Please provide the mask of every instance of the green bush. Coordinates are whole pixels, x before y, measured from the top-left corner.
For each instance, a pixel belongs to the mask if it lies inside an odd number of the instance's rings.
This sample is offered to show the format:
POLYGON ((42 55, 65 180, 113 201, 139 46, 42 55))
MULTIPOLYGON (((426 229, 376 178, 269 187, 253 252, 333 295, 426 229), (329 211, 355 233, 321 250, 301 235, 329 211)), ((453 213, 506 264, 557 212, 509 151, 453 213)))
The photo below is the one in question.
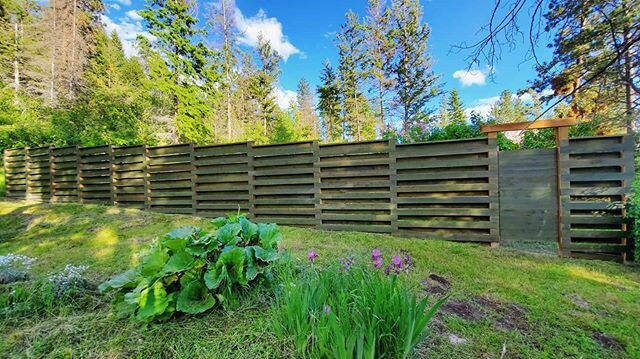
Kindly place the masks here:
POLYGON ((243 216, 233 216, 226 218, 217 218, 212 221, 217 228, 216 233, 209 233, 199 228, 190 226, 174 229, 159 240, 149 251, 138 266, 114 277, 100 286, 101 291, 115 290, 114 306, 119 316, 131 316, 141 321, 158 321, 170 319, 176 312, 195 314, 204 312, 223 302, 241 288, 246 287, 262 278, 270 278, 271 266, 279 257, 277 246, 281 236, 275 224, 254 224, 243 216))
MULTIPOLYGON (((377 270, 352 264, 349 259, 346 266, 344 259, 341 266, 334 265, 321 270, 302 270, 299 274, 292 270, 284 280, 282 288, 276 295, 276 305, 274 309, 274 332, 281 338, 292 338, 296 349, 302 357, 323 358, 407 358, 426 333, 425 327, 446 298, 441 299, 428 309, 427 298, 419 300, 397 275, 381 268, 377 270)), ((308 259, 313 260, 312 254, 308 259)))

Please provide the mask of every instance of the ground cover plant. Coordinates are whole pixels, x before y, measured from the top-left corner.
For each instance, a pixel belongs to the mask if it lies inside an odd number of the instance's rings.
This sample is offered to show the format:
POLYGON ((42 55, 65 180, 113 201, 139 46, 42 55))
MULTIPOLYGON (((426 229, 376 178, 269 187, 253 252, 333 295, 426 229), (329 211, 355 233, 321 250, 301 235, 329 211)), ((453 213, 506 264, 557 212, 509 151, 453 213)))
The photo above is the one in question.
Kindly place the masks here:
MULTIPOLYGON (((322 268, 312 266, 284 273, 282 290, 277 294, 274 312, 274 330, 280 338, 292 337, 297 353, 304 357, 321 358, 407 358, 426 335, 426 327, 447 297, 442 298, 430 307, 427 298, 419 299, 399 276, 410 269, 413 260, 407 255, 394 257, 383 271, 382 253, 377 248, 372 251, 372 263, 366 264, 351 257, 345 257, 322 268)), ((318 253, 311 250, 307 256, 312 265, 318 253)))
POLYGON ((110 279, 100 286, 102 291, 116 290, 114 304, 119 316, 133 316, 140 321, 167 320, 177 312, 192 314, 199 314, 212 308, 218 303, 222 304, 242 286, 246 287, 270 273, 269 265, 279 258, 277 245, 281 238, 276 224, 255 224, 242 215, 213 219, 217 231, 209 232, 193 226, 185 226, 172 230, 155 243, 143 258, 140 264, 110 279))
MULTIPOLYGON (((445 294, 450 297, 430 322, 425 340, 418 344, 412 356, 435 358, 500 358, 504 349, 506 358, 640 358, 640 271, 636 268, 608 262, 558 258, 552 255, 532 254, 471 244, 398 238, 386 235, 350 232, 328 232, 302 228, 280 227, 282 238, 279 249, 289 251, 297 262, 306 262, 310 250, 315 250, 314 266, 325 267, 346 255, 369 260, 372 248, 379 247, 384 259, 383 272, 393 255, 408 249, 414 263, 412 271, 402 274, 403 281, 419 298, 428 297, 429 306, 445 294)), ((195 315, 183 315, 167 322, 146 324, 116 317, 110 304, 110 295, 88 288, 64 301, 53 301, 53 307, 43 307, 34 300, 30 306, 44 309, 36 310, 3 307, 0 313, 0 356, 12 358, 74 357, 145 358, 277 358, 298 356, 293 337, 280 338, 273 330, 272 299, 261 290, 249 291, 236 304, 195 315)), ((15 290, 27 294, 35 293, 30 286, 46 282, 51 275, 62 273, 68 265, 87 267, 82 276, 88 283, 99 284, 141 263, 144 251, 161 235, 181 226, 197 226, 208 232, 216 229, 210 220, 178 215, 168 215, 115 207, 73 204, 40 204, 0 201, 0 255, 15 254, 35 258, 29 269, 29 280, 0 286, 0 298, 6 298, 15 290)))

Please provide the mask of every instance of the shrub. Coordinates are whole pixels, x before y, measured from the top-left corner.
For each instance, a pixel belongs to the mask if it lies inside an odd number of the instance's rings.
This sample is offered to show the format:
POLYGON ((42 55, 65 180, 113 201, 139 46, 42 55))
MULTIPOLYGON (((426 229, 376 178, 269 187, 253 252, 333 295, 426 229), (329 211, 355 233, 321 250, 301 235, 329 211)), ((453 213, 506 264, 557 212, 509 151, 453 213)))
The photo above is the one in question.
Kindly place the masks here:
POLYGON ((276 306, 274 310, 274 332, 280 337, 292 337, 297 351, 304 357, 375 358, 381 357, 406 358, 425 335, 425 327, 446 298, 442 298, 429 308, 427 298, 419 300, 398 276, 410 265, 407 257, 394 257, 387 267, 383 267, 379 253, 374 250, 373 260, 375 268, 356 264, 352 257, 342 258, 339 264, 334 264, 320 270, 304 269, 299 273, 292 271, 285 277, 282 289, 276 294, 276 306))
POLYGON ((10 253, 5 255, 0 255, 0 284, 6 284, 21 281, 25 281, 29 279, 29 273, 35 259, 24 255, 10 253))
POLYGON ((174 229, 159 240, 149 251, 138 266, 114 277, 100 286, 101 290, 116 290, 114 304, 119 316, 132 316, 141 321, 167 320, 177 312, 196 314, 204 312, 225 301, 226 297, 233 295, 239 288, 248 286, 258 279, 270 276, 270 265, 280 257, 276 247, 281 237, 275 224, 254 224, 243 216, 224 217, 212 220, 217 229, 216 233, 209 233, 197 227, 188 226, 174 229))

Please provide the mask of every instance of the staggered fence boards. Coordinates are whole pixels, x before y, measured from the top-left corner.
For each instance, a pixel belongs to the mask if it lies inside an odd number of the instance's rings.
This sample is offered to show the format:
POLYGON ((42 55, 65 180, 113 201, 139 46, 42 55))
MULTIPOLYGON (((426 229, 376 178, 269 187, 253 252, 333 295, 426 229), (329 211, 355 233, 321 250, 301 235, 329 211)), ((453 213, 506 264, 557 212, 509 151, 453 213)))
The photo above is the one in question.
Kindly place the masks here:
POLYGON ((630 193, 635 174, 634 169, 634 148, 632 136, 611 136, 576 139, 571 139, 562 150, 566 155, 563 164, 567 170, 561 179, 561 196, 564 200, 565 232, 563 248, 569 255, 592 258, 632 260, 632 253, 629 253, 631 239, 627 237, 624 214, 626 196, 630 193))
POLYGON ((290 225, 305 225, 312 226, 316 224, 315 205, 314 166, 314 151, 315 147, 313 142, 301 142, 297 143, 260 146, 253 146, 251 150, 250 172, 251 202, 251 215, 258 221, 273 222, 290 225))
POLYGON ((111 174, 111 146, 105 144, 104 146, 86 147, 79 148, 79 173, 80 195, 80 201, 84 203, 107 204, 112 203, 111 174))
POLYGON ((115 147, 111 146, 13 149, 5 150, 3 155, 8 197, 46 201, 79 201, 85 203, 106 203, 164 212, 213 217, 237 212, 248 213, 255 221, 314 227, 329 230, 348 230, 389 233, 412 237, 495 243, 501 240, 558 240, 561 255, 630 260, 630 243, 624 223, 624 203, 634 177, 633 142, 631 135, 561 140, 558 149, 506 152, 498 152, 496 139, 488 138, 397 145, 394 141, 376 141, 322 145, 315 141, 257 146, 250 143, 197 146, 189 144, 149 147, 142 145, 115 147))
POLYGON ((114 204, 131 207, 144 209, 146 200, 146 156, 146 147, 141 145, 117 147, 112 148, 112 154, 111 158, 112 164, 112 193, 114 204))
POLYGON ((199 216, 214 217, 236 212, 249 213, 249 174, 248 159, 249 143, 238 143, 225 145, 195 147, 193 153, 193 198, 195 209, 195 214, 199 216))
POLYGON ((26 195, 27 199, 39 201, 49 201, 51 196, 51 165, 50 161, 51 149, 50 147, 41 147, 37 148, 31 148, 27 149, 27 187, 28 189, 26 195))
POLYGON ((75 146, 68 146, 70 147, 54 148, 51 151, 51 202, 76 202, 80 199, 78 170, 79 158, 78 148, 75 146))
POLYGON ((497 147, 492 139, 475 139, 464 141, 447 141, 396 146, 398 232, 406 235, 470 241, 498 242, 498 214, 497 207, 498 195, 496 155, 497 147))
POLYGON ((339 144, 323 145, 319 147, 318 163, 320 180, 320 228, 330 230, 343 230, 381 232, 392 232, 393 206, 391 199, 390 141, 376 141, 353 144, 339 144))
POLYGON ((173 213, 188 214, 193 213, 192 188, 192 179, 191 174, 192 170, 191 155, 194 147, 188 143, 170 146, 148 147, 146 154, 147 160, 146 165, 148 186, 147 187, 147 193, 148 197, 147 208, 154 211, 166 213, 173 213))
POLYGON ((6 180, 6 193, 7 197, 20 198, 26 198, 27 186, 27 164, 26 149, 10 149, 4 151, 3 158, 3 162, 6 180))

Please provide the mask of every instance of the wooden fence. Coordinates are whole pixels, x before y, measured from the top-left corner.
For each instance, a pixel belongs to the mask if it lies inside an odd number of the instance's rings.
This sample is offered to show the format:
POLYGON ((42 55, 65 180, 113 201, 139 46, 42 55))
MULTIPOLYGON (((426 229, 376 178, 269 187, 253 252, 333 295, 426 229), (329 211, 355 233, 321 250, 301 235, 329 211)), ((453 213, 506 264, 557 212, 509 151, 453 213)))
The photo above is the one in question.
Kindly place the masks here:
MULTIPOLYGON (((327 230, 348 230, 387 233, 415 237, 492 243, 497 244, 503 235, 531 232, 541 225, 535 219, 513 223, 514 217, 504 216, 502 227, 500 208, 528 198, 517 196, 518 188, 529 188, 525 177, 518 177, 506 164, 501 169, 496 141, 493 137, 473 139, 397 145, 394 141, 379 141, 332 144, 320 144, 316 141, 257 146, 249 142, 206 146, 186 144, 152 147, 141 145, 118 147, 113 146, 11 149, 4 152, 3 161, 6 173, 7 197, 41 201, 113 204, 162 212, 212 217, 240 211, 259 221, 275 222, 285 225, 311 226, 327 230), (505 181, 507 191, 501 191, 500 182, 505 181)), ((542 177, 556 185, 557 213, 557 231, 561 254, 624 260, 630 258, 623 216, 623 204, 633 178, 633 142, 629 135, 568 140, 559 146, 555 161, 546 170, 559 175, 542 177)), ((524 168, 528 163, 525 156, 518 163, 524 168)))

